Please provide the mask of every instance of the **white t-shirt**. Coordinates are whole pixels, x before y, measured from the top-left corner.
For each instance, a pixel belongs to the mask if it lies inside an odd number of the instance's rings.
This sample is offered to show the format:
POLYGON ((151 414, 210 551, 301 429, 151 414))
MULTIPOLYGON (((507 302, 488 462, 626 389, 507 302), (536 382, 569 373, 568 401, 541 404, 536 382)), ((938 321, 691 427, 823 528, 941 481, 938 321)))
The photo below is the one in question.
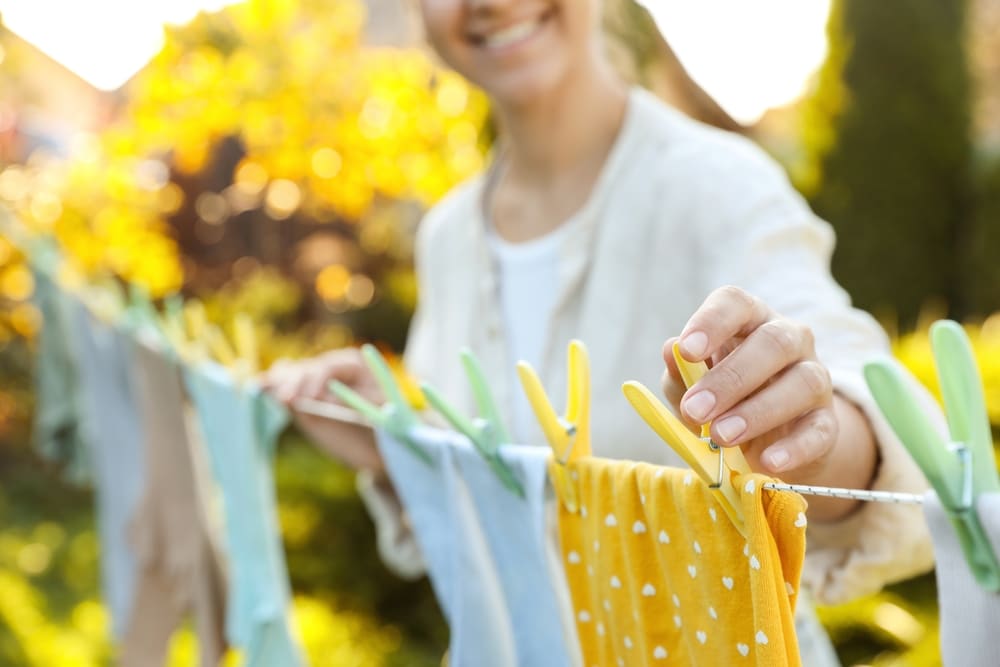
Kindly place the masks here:
MULTIPOLYGON (((541 367, 550 323, 558 298, 560 249, 564 240, 572 231, 572 218, 544 236, 525 242, 514 243, 502 239, 491 226, 487 230, 487 242, 497 267, 499 296, 508 357, 508 380, 512 386, 520 386, 515 365, 517 361, 526 361, 536 369, 541 367)), ((514 442, 527 442, 537 428, 537 421, 524 392, 515 392, 512 403, 512 413, 507 424, 514 442)))

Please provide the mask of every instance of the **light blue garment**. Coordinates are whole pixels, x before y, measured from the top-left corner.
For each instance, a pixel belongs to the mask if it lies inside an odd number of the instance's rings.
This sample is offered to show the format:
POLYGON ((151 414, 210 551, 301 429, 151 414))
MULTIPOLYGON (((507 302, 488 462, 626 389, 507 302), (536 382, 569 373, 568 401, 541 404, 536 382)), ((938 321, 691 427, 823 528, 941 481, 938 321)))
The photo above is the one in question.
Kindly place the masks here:
POLYGON ((96 494, 102 584, 105 601, 110 611, 114 637, 121 638, 130 615, 135 581, 135 558, 127 536, 128 526, 137 507, 144 484, 143 432, 131 378, 132 361, 130 340, 122 332, 96 320, 84 305, 73 297, 61 292, 73 335, 69 336, 79 383, 82 433, 89 447, 90 463, 96 494))
MULTIPOLYGON (((925 492, 923 510, 933 540, 936 564, 935 568, 939 606, 941 659, 944 667, 991 667, 998 664, 995 642, 1000 634, 1000 594, 985 590, 977 582, 970 570, 956 532, 953 520, 934 491, 925 492)), ((976 498, 976 511, 995 554, 1000 555, 1000 493, 983 493, 976 498)))
POLYGON ((474 500, 498 573, 514 633, 519 667, 569 667, 580 663, 579 643, 572 620, 568 588, 564 573, 552 565, 558 562, 555 524, 547 520, 552 508, 552 496, 548 482, 548 448, 508 445, 501 448, 501 456, 525 489, 525 499, 506 488, 477 451, 470 447, 455 447, 455 458, 474 500))
POLYGON ((299 645, 292 633, 288 615, 290 588, 277 517, 272 467, 276 440, 289 419, 286 411, 251 383, 236 384, 227 370, 215 364, 202 364, 198 368, 185 368, 185 384, 196 408, 214 479, 221 490, 225 519, 225 550, 229 563, 229 592, 227 604, 226 635, 231 645, 244 650, 247 667, 296 667, 304 664, 299 645))
POLYGON ((455 465, 454 453, 457 448, 472 448, 466 439, 454 432, 420 426, 412 432, 413 440, 431 456, 434 465, 429 466, 388 433, 377 431, 379 447, 389 475, 406 511, 427 565, 433 588, 450 626, 449 664, 453 667, 514 667, 518 664, 513 634, 495 566, 490 555, 470 494, 455 465))
POLYGON ((67 307, 69 300, 47 274, 36 270, 34 301, 42 316, 42 323, 35 360, 35 382, 36 398, 33 434, 36 449, 43 458, 61 464, 67 479, 77 484, 90 481, 89 455, 84 442, 77 371, 70 345, 67 307))

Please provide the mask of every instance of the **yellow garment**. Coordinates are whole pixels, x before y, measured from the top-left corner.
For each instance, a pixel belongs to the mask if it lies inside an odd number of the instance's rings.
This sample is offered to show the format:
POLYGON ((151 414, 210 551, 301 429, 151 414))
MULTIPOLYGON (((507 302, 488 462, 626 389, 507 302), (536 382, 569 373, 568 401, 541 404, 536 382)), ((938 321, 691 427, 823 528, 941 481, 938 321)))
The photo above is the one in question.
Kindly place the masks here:
POLYGON ((760 490, 769 477, 753 474, 736 477, 749 537, 744 539, 728 519, 712 493, 691 471, 632 462, 587 458, 568 464, 579 488, 580 512, 571 514, 560 504, 559 524, 562 552, 586 667, 660 665, 762 665, 768 667, 800 664, 793 614, 805 549, 805 502, 799 494, 760 490))

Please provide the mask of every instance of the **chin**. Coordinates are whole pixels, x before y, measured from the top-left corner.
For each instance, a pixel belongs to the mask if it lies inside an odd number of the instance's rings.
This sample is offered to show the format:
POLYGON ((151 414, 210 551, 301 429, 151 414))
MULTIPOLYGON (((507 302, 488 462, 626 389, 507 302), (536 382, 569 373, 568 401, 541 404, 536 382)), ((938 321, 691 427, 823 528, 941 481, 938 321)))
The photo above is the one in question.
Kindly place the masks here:
POLYGON ((494 103, 499 106, 518 107, 530 106, 557 93, 568 76, 567 68, 559 67, 557 62, 543 61, 521 71, 506 72, 501 76, 483 77, 479 84, 486 92, 494 103))

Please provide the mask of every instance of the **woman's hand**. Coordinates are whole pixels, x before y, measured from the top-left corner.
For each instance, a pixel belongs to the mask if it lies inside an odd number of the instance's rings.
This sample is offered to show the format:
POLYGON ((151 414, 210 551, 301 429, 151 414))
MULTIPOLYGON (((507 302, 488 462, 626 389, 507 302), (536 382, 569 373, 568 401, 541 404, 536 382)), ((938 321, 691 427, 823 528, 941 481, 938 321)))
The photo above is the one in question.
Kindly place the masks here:
POLYGON ((296 400, 304 398, 341 404, 328 388, 330 381, 338 380, 368 400, 380 406, 385 400, 374 376, 364 362, 359 350, 354 348, 345 348, 328 352, 316 357, 302 360, 278 360, 261 378, 263 388, 291 410, 297 424, 302 431, 326 452, 352 468, 370 470, 378 474, 384 473, 383 463, 377 449, 372 429, 365 427, 316 416, 296 410, 296 400))
MULTIPOLYGON (((681 356, 692 362, 707 361, 711 370, 686 392, 671 352, 675 337, 666 341, 664 348, 664 392, 691 426, 711 422, 712 441, 724 446, 741 446, 752 468, 792 482, 864 488, 872 481, 877 459, 875 441, 866 419, 855 406, 834 393, 829 372, 817 357, 811 330, 772 311, 765 303, 735 286, 714 290, 689 320, 679 338, 681 356)), ((852 503, 817 497, 809 502, 820 518, 836 518, 850 511, 852 503)))

